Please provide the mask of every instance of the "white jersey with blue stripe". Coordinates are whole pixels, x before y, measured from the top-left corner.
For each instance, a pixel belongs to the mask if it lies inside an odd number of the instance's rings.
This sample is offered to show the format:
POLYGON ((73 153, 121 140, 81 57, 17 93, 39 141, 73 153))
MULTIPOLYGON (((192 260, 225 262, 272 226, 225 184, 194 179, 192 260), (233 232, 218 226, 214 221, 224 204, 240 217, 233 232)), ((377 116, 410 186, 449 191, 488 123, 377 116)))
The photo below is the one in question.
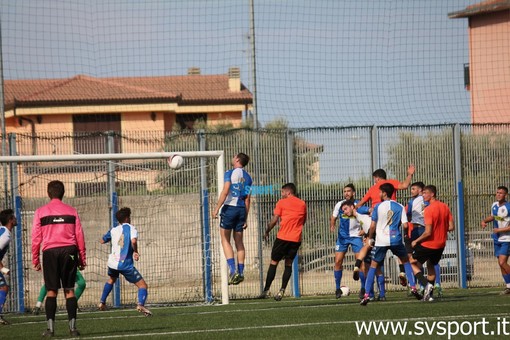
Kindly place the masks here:
MULTIPOLYGON (((510 203, 506 202, 500 206, 498 202, 494 202, 491 209, 492 210, 492 214, 494 218, 494 228, 507 228, 510 224, 510 203)), ((498 239, 496 239, 500 242, 510 242, 510 232, 505 232, 501 233, 497 233, 498 239)))
POLYGON ((224 182, 231 182, 228 194, 225 200, 224 205, 234 206, 241 207, 245 207, 245 200, 248 195, 250 195, 252 183, 252 179, 248 173, 244 168, 236 168, 226 171, 224 178, 224 182))
POLYGON ((103 236, 103 240, 105 243, 111 241, 112 250, 108 260, 108 267, 117 270, 129 270, 133 268, 133 249, 131 241, 133 239, 137 239, 138 233, 136 228, 128 223, 124 223, 113 228, 103 236))
POLYGON ((7 252, 9 248, 9 244, 11 239, 11 234, 9 230, 4 226, 0 226, 0 260, 1 262, 3 258, 7 252))
MULTIPOLYGON (((343 200, 338 202, 335 206, 333 211, 332 216, 339 219, 338 239, 345 239, 351 237, 362 237, 359 234, 361 226, 358 220, 355 216, 347 216, 341 212, 341 204, 347 200, 343 200)), ((355 204, 359 202, 358 200, 354 201, 355 204)))
POLYGON ((390 200, 386 200, 376 205, 372 213, 372 221, 376 221, 376 236, 375 245, 376 247, 385 246, 393 246, 403 243, 401 231, 401 225, 408 222, 404 207, 396 201, 390 200))
POLYGON ((407 219, 415 225, 419 225, 424 226, 424 220, 423 211, 428 204, 428 202, 424 202, 422 194, 411 199, 408 204, 407 211, 407 219))

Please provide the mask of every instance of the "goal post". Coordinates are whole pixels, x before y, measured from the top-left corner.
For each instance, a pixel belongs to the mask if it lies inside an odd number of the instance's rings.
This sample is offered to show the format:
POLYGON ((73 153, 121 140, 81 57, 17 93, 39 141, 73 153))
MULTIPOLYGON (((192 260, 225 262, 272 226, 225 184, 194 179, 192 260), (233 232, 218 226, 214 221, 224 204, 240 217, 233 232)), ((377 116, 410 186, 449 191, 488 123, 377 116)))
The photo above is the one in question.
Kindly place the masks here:
MULTIPOLYGON (((225 160, 224 151, 221 150, 217 151, 197 151, 137 153, 116 153, 94 154, 41 155, 0 156, 0 162, 11 164, 11 169, 13 169, 13 165, 18 163, 65 162, 84 162, 103 161, 108 162, 130 160, 156 160, 167 159, 175 155, 179 155, 185 158, 216 158, 216 174, 217 194, 220 195, 223 188, 223 178, 225 170, 225 160)), ((220 242, 219 250, 220 260, 220 270, 221 300, 222 304, 229 304, 228 279, 227 266, 225 256, 220 242)), ((211 302, 212 298, 211 293, 212 278, 204 272, 204 284, 210 287, 204 287, 204 293, 206 302, 211 302)), ((202 232, 210 233, 209 216, 204 216, 202 223, 202 232)), ((208 199, 208 194, 204 195, 201 193, 202 204, 209 204, 208 199)), ((202 245, 202 252, 210 251, 210 245, 202 245)), ((108 177, 111 171, 115 171, 115 167, 108 166, 108 177)), ((211 267, 211 262, 203 266, 205 271, 211 267)), ((203 242, 210 242, 211 238, 209 234, 203 242)), ((205 260, 210 259, 210 254, 203 254, 205 260)), ((202 213, 209 215, 209 210, 202 210, 202 213)), ((18 263, 22 266, 22 261, 15 261, 18 263)), ((23 296, 17 298, 23 301, 23 296)), ((206 172, 201 171, 201 176, 206 172)), ((201 166, 206 162, 200 162, 201 166)), ((17 233, 21 233, 20 229, 17 233)), ((204 183, 203 179, 200 180, 204 183)), ((179 273, 174 274, 179 275, 179 273)))

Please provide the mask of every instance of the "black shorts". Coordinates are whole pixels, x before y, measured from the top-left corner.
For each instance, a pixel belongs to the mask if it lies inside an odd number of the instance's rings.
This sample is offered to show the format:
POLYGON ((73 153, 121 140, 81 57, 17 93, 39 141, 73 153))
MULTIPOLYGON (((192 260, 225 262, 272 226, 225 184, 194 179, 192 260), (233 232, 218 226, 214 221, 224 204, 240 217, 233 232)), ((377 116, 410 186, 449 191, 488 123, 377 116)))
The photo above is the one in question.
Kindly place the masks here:
POLYGON ((64 247, 59 247, 48 249, 43 252, 43 271, 45 287, 49 290, 58 290, 59 288, 70 289, 74 289, 76 279, 76 275, 78 263, 78 250, 76 246, 68 246, 64 247))
POLYGON ((436 249, 427 248, 422 246, 423 245, 418 244, 414 249, 413 256, 413 258, 417 260, 419 263, 423 264, 428 261, 432 264, 434 265, 438 264, 441 258, 444 248, 436 249))
POLYGON ((271 260, 278 262, 284 259, 288 259, 293 260, 297 254, 299 248, 302 242, 295 242, 282 240, 277 238, 274 243, 271 254, 271 260))

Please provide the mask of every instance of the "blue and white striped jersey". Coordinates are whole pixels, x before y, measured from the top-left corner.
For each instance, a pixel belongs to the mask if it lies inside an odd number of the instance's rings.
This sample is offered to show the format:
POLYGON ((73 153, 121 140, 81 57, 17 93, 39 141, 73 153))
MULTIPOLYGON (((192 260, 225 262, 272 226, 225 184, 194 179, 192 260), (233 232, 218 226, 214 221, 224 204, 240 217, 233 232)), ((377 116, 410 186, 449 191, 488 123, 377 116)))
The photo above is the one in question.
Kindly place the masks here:
POLYGON ((229 192, 225 200, 224 205, 234 206, 241 207, 245 207, 245 200, 248 195, 250 195, 252 183, 252 179, 248 173, 244 168, 236 168, 226 171, 224 178, 224 182, 231 182, 229 192))
MULTIPOLYGON (((510 224, 510 203, 506 202, 500 206, 498 202, 494 202, 491 209, 494 217, 494 228, 507 228, 510 224)), ((502 233, 495 234, 497 235, 497 241, 502 242, 510 242, 510 232, 506 232, 502 233)), ((494 238, 496 241, 496 236, 494 238)))
POLYGON ((9 248, 9 244, 11 239, 11 234, 9 230, 4 226, 0 226, 0 260, 1 262, 3 258, 7 252, 9 248))
POLYGON ((396 201, 390 200, 386 200, 376 205, 372 213, 372 221, 376 221, 376 236, 375 245, 376 247, 383 246, 392 246, 404 243, 403 242, 401 231, 401 225, 408 222, 404 207, 396 201))
POLYGON ((113 228, 106 233, 103 237, 103 241, 106 243, 111 241, 112 245, 112 249, 108 261, 108 267, 117 270, 129 270, 133 268, 133 249, 131 241, 133 239, 137 239, 138 235, 137 229, 129 223, 124 223, 113 228))

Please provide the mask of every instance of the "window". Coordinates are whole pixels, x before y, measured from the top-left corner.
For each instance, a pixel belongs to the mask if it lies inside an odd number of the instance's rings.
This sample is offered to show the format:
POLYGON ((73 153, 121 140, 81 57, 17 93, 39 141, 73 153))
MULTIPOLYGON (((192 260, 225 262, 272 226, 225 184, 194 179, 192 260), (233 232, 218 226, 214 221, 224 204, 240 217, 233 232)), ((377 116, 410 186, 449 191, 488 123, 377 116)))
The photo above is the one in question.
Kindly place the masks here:
POLYGON ((194 130, 194 126, 197 121, 201 121, 206 122, 207 120, 207 115, 205 114, 177 114, 176 117, 176 122, 182 130, 188 130, 192 131, 194 130))
MULTIPOLYGON (((107 137, 104 132, 111 131, 120 134, 121 130, 121 121, 120 114, 87 114, 83 115, 73 115, 74 143, 74 152, 78 154, 94 154, 107 153, 107 137)), ((116 135, 114 138, 114 153, 121 153, 121 141, 120 136, 116 135)))

